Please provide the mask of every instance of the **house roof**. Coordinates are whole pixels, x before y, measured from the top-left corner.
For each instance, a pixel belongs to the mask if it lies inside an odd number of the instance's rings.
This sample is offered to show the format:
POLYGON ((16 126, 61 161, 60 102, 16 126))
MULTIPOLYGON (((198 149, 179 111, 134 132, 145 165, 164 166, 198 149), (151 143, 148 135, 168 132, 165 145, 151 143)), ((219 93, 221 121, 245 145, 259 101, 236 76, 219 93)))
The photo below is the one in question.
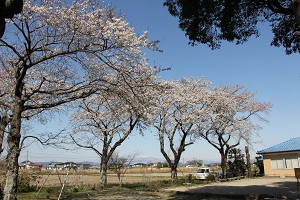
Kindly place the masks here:
POLYGON ((36 164, 33 163, 29 164, 29 166, 33 166, 42 167, 44 165, 40 164, 36 164))
POLYGON ((144 163, 138 163, 134 164, 135 166, 140 165, 147 165, 144 163))
POLYGON ((27 164, 34 163, 28 160, 29 161, 24 160, 26 161, 21 162, 21 164, 24 164, 29 163, 27 164))
POLYGON ((300 151, 300 137, 296 138, 293 138, 289 140, 273 146, 263 150, 257 152, 257 154, 277 153, 282 152, 300 151))

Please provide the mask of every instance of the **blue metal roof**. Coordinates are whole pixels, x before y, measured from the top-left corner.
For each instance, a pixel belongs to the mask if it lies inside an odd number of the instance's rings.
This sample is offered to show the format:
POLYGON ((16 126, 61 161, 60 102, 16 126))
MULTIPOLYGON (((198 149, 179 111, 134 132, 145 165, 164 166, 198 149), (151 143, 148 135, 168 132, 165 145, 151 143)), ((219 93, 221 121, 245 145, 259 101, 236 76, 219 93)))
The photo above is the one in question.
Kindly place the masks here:
POLYGON ((271 153, 282 152, 299 151, 300 151, 300 137, 296 138, 293 138, 289 140, 276 145, 263 150, 257 152, 257 154, 262 154, 271 153))

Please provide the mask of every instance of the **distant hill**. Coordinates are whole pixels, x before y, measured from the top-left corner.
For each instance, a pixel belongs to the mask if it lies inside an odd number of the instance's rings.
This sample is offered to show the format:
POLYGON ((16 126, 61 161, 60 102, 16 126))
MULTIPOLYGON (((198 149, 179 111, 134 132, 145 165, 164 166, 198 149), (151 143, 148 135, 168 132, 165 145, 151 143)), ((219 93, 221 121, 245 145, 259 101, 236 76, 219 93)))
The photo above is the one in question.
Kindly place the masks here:
MULTIPOLYGON (((92 166, 98 166, 101 164, 94 162, 86 161, 82 161, 80 162, 76 162, 74 163, 81 164, 90 164, 92 166)), ((62 162, 60 161, 50 161, 48 162, 33 162, 33 163, 41 165, 48 167, 50 163, 55 162, 62 162)), ((25 162, 24 160, 23 162, 25 162)), ((20 162, 19 164, 21 164, 20 162)))

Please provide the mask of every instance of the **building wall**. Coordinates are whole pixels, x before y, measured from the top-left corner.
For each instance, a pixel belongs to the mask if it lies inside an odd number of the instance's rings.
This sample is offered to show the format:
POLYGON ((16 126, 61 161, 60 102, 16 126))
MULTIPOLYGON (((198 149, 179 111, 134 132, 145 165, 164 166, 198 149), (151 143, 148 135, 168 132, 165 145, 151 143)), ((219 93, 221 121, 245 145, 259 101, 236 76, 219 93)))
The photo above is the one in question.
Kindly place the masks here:
POLYGON ((282 175, 290 176, 295 176, 294 169, 272 169, 272 164, 271 160, 280 159, 298 159, 298 166, 300 165, 299 160, 300 162, 300 154, 298 153, 281 153, 277 154, 267 154, 263 155, 264 163, 265 176, 284 176, 282 175))

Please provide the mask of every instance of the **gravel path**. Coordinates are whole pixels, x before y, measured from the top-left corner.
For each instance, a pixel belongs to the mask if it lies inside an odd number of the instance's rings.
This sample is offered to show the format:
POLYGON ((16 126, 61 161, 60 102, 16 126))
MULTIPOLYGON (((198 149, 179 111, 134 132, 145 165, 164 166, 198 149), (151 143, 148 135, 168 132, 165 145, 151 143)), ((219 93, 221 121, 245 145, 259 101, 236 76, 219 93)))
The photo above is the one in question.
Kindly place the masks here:
POLYGON ((285 178, 262 177, 264 178, 245 179, 228 182, 224 182, 214 183, 206 185, 186 187, 180 187, 176 188, 168 189, 168 191, 174 191, 194 193, 207 193, 215 194, 238 195, 262 194, 274 195, 275 194, 280 194, 288 197, 292 199, 299 199, 297 187, 296 179, 291 177, 285 178))

